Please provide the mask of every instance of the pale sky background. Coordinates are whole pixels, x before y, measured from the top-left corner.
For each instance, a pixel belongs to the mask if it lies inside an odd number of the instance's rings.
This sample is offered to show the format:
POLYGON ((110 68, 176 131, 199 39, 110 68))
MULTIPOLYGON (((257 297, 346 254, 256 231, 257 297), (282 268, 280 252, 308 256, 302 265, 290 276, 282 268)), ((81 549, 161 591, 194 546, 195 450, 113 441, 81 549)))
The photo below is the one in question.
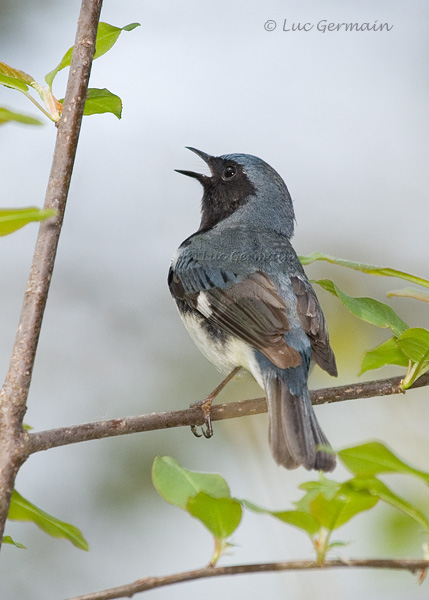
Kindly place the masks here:
MULTIPOLYGON (((94 63, 91 86, 109 89, 123 98, 123 120, 108 114, 84 119, 63 231, 37 358, 26 421, 37 430, 108 418, 182 408, 215 388, 221 377, 193 345, 181 323, 166 286, 168 266, 176 247, 198 227, 201 190, 197 183, 175 173, 174 169, 204 169, 200 159, 183 148, 188 144, 215 155, 242 151, 260 156, 282 174, 293 197, 298 224, 293 244, 300 255, 317 250, 362 262, 394 267, 428 278, 428 3, 424 1, 375 0, 237 1, 105 1, 101 19, 118 27, 137 20, 143 26, 122 36, 112 51, 94 63), (320 32, 319 21, 389 23, 390 32, 320 32), (283 21, 314 24, 312 31, 283 32, 283 21), (274 32, 263 29, 268 19, 277 21, 274 32)), ((196 440, 186 428, 80 444, 32 456, 17 476, 17 490, 40 507, 81 528, 92 550, 84 554, 65 541, 51 539, 30 524, 10 523, 6 531, 29 549, 4 548, 0 565, 0 597, 9 600, 57 600, 129 582, 141 577, 198 568, 210 559, 211 539, 202 526, 181 511, 163 502, 150 485, 150 468, 155 454, 171 455, 190 469, 221 472, 236 495, 272 508, 285 509, 301 496, 295 486, 314 477, 302 469, 291 473, 276 467, 268 451, 266 416, 216 424, 213 440, 196 440)), ((208 600, 227 594, 229 598, 298 600, 338 598, 390 600, 427 598, 428 582, 419 587, 409 573, 344 571, 256 575, 197 582, 153 591, 141 597, 162 600, 203 596, 208 600)), ((335 448, 379 438, 417 467, 428 470, 428 392, 425 388, 402 397, 351 402, 317 408, 321 424, 335 448)), ((80 2, 0 0, 0 59, 40 80, 57 64, 74 39, 80 2)), ((55 140, 55 129, 48 121, 42 129, 8 124, 0 128, 1 206, 42 206, 55 140)), ((38 228, 34 224, 0 241, 0 375, 6 372, 38 228)), ((314 557, 305 535, 265 517, 247 514, 234 537, 235 547, 220 565, 314 557)), ((324 292, 318 292, 327 316, 342 383, 357 381, 362 353, 388 337, 388 333, 356 322, 324 292)), ((419 555, 419 546, 390 546, 389 535, 379 533, 380 522, 393 523, 391 510, 378 507, 373 516, 364 514, 338 532, 336 539, 353 541, 337 553, 346 557, 419 555)), ((306 269, 311 278, 332 277, 350 294, 385 298, 386 291, 402 286, 399 280, 380 280, 320 264, 306 269)), ((398 299, 391 304, 411 326, 427 326, 427 305, 398 299)), ((36 109, 16 91, 0 88, 0 105, 36 115, 36 109)), ((423 486, 398 478, 396 489, 424 507, 428 497, 423 486)), ((259 387, 236 383, 224 394, 223 400, 260 396, 259 387)), ((335 381, 315 368, 311 387, 334 385, 335 381)), ((54 84, 54 93, 62 98, 68 71, 60 74, 54 84)), ((368 374, 368 379, 402 372, 394 368, 368 374)), ((348 474, 339 467, 333 477, 344 480, 348 474)), ((393 528, 390 537, 399 539, 402 532, 393 528)))

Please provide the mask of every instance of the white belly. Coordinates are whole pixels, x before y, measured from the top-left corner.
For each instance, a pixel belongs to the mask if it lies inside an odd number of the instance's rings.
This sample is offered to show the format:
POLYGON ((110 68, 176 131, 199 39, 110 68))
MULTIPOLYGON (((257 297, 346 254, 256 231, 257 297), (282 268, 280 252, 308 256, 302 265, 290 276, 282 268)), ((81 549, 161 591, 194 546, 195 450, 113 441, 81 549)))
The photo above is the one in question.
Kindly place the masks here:
POLYGON ((261 372, 258 364, 256 360, 253 348, 238 338, 231 336, 227 342, 216 342, 206 334, 205 330, 200 325, 200 319, 194 315, 188 313, 182 317, 185 327, 195 343, 204 356, 218 368, 223 374, 229 374, 235 367, 242 367, 251 373, 261 387, 263 389, 263 384, 261 372))

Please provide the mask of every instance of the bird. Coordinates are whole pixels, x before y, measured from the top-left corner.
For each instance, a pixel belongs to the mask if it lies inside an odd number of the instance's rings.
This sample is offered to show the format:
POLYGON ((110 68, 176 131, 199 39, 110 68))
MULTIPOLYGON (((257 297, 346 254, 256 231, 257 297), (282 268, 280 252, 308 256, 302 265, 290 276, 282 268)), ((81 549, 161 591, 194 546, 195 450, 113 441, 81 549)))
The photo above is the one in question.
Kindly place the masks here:
POLYGON ((337 376, 336 358, 330 345, 326 321, 317 297, 291 244, 295 222, 293 203, 287 187, 280 175, 266 162, 256 156, 241 153, 213 156, 195 148, 187 147, 205 162, 210 171, 210 176, 182 169, 177 172, 195 179, 202 184, 201 221, 198 230, 181 244, 173 257, 168 274, 168 285, 186 329, 203 354, 229 379, 240 369, 248 370, 266 394, 269 417, 269 442, 274 461, 289 470, 302 466, 308 470, 332 471, 336 465, 336 456, 318 422, 311 401, 308 386, 309 369, 315 362, 332 376, 337 376))

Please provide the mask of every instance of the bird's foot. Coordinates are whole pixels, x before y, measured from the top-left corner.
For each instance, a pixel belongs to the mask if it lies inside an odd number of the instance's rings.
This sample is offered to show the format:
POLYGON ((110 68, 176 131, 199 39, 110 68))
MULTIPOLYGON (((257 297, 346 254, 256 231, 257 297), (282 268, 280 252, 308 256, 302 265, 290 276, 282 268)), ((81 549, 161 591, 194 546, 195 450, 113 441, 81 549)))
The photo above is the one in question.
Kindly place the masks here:
POLYGON ((192 424, 191 429, 192 433, 197 437, 201 437, 204 436, 207 440, 213 436, 213 431, 211 415, 212 404, 214 400, 227 384, 239 371, 241 367, 236 367, 215 389, 212 393, 207 396, 204 400, 191 404, 191 407, 200 407, 203 413, 204 419, 204 425, 201 429, 201 434, 198 430, 198 426, 192 424))
POLYGON ((211 413, 212 403, 215 397, 211 393, 208 397, 201 401, 192 404, 191 407, 198 407, 202 409, 204 420, 204 425, 201 429, 201 434, 198 429, 198 426, 194 425, 191 426, 191 431, 196 437, 200 437, 204 436, 207 440, 213 436, 213 430, 211 417, 211 413))

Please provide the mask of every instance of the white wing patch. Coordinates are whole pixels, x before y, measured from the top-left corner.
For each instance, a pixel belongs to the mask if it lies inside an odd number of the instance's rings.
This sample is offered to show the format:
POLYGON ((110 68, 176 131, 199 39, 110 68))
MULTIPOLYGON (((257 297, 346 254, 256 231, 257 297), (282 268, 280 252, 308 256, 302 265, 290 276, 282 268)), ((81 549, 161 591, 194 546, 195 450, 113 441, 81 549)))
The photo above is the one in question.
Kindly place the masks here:
POLYGON ((212 311, 211 307, 210 302, 206 293, 201 291, 198 295, 197 302, 197 310, 207 318, 211 316, 213 311, 212 311))
POLYGON ((171 261, 171 267, 174 271, 176 267, 176 264, 179 258, 181 253, 182 253, 182 249, 179 247, 174 254, 171 261))

